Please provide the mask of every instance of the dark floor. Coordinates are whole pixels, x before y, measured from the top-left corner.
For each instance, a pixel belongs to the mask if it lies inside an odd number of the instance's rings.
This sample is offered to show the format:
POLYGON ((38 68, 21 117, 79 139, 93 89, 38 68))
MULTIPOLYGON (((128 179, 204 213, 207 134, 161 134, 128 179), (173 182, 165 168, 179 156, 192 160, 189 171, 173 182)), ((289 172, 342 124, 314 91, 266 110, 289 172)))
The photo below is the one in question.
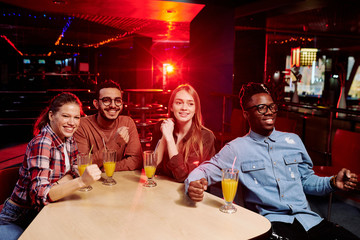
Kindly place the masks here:
MULTIPOLYGON (((331 214, 330 221, 338 224, 342 226, 350 231, 360 237, 360 203, 349 202, 334 195, 332 202, 331 214)), ((320 197, 308 196, 309 203, 312 210, 318 213, 322 217, 326 218, 328 209, 328 203, 329 197, 320 197)))

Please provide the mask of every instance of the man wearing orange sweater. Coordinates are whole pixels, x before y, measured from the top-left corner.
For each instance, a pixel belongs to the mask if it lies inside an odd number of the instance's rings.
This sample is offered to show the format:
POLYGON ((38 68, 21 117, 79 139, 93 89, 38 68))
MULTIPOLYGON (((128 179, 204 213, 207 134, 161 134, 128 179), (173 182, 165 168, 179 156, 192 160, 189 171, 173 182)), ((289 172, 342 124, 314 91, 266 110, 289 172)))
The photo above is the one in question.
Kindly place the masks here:
POLYGON ((105 145, 108 150, 116 150, 117 154, 116 171, 129 170, 133 170, 141 168, 142 164, 142 150, 136 126, 132 118, 120 114, 123 108, 122 94, 120 86, 116 82, 109 80, 98 84, 96 91, 96 97, 93 101, 94 106, 98 111, 98 113, 82 118, 78 129, 74 135, 78 146, 79 152, 88 153, 92 148, 93 158, 93 163, 95 163, 101 168, 103 164, 103 152, 105 149, 105 145))

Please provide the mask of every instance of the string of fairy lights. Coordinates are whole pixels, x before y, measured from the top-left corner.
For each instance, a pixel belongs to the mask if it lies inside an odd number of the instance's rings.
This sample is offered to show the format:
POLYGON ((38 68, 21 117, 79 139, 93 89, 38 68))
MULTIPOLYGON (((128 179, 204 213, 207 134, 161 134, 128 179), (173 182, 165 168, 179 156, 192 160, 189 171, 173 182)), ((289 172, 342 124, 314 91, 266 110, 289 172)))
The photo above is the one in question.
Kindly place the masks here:
POLYGON ((74 19, 73 17, 69 17, 68 21, 64 27, 62 32, 55 43, 55 46, 59 45, 59 44, 61 40, 64 36, 65 33, 69 27, 72 21, 72 19, 74 19))
MULTIPOLYGON (((148 23, 142 25, 134 28, 132 30, 119 34, 114 37, 109 38, 105 40, 95 43, 85 43, 81 44, 65 43, 63 40, 66 32, 69 28, 75 17, 53 17, 46 14, 33 14, 14 12, 2 12, 0 16, 5 17, 27 17, 35 20, 39 19, 56 20, 68 20, 63 28, 61 33, 55 42, 53 46, 76 47, 93 48, 97 48, 106 44, 113 42, 118 41, 123 38, 131 35, 145 27, 148 23)), ((0 37, 6 40, 9 44, 11 46, 22 56, 29 56, 33 54, 22 53, 8 37, 4 35, 0 35, 0 37)), ((56 52, 55 50, 49 52, 46 54, 35 54, 38 56, 50 56, 56 52)))
POLYGON ((1 15, 4 17, 27 17, 35 19, 41 19, 56 20, 63 19, 65 20, 69 18, 70 17, 53 17, 49 16, 46 14, 39 14, 39 15, 23 13, 9 12, 3 12, 1 15))
POLYGON ((267 42, 270 44, 285 44, 295 42, 299 43, 298 42, 304 43, 311 42, 315 41, 314 40, 314 38, 298 37, 290 37, 289 39, 281 40, 282 41, 276 40, 267 42))

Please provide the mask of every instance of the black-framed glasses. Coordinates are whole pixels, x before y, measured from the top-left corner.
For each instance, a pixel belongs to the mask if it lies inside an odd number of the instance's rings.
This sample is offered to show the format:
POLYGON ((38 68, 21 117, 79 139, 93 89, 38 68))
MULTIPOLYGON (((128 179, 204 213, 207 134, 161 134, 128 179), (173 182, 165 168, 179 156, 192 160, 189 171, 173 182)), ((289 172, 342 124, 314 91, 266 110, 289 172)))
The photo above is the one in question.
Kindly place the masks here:
POLYGON ((109 97, 104 97, 100 99, 98 99, 102 101, 105 106, 109 106, 112 102, 113 100, 115 104, 115 105, 119 107, 122 106, 123 103, 122 98, 118 97, 118 98, 113 99, 109 97))
POLYGON ((263 104, 255 105, 244 110, 248 110, 253 108, 257 108, 257 110, 260 114, 264 114, 268 112, 268 110, 269 108, 272 113, 277 113, 278 111, 278 105, 275 103, 273 103, 269 105, 263 104))

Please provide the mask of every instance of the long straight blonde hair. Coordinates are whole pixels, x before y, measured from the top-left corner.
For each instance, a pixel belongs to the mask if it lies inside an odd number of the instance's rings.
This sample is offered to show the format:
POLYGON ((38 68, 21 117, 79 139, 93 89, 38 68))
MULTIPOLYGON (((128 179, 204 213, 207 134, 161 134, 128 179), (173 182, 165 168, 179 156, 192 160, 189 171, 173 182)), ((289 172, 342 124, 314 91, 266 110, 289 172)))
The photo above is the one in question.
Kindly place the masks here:
POLYGON ((175 120, 175 127, 174 129, 175 133, 178 132, 178 128, 176 119, 173 112, 171 110, 176 94, 181 91, 184 90, 190 94, 193 98, 195 103, 195 113, 192 120, 192 124, 187 135, 190 135, 190 137, 187 141, 183 141, 179 146, 180 146, 179 152, 183 154, 185 163, 187 162, 190 151, 194 151, 196 155, 202 159, 203 157, 203 146, 201 130, 204 128, 203 123, 201 111, 200 99, 195 89, 191 85, 187 84, 182 84, 177 87, 172 93, 169 100, 168 109, 169 116, 175 120))

